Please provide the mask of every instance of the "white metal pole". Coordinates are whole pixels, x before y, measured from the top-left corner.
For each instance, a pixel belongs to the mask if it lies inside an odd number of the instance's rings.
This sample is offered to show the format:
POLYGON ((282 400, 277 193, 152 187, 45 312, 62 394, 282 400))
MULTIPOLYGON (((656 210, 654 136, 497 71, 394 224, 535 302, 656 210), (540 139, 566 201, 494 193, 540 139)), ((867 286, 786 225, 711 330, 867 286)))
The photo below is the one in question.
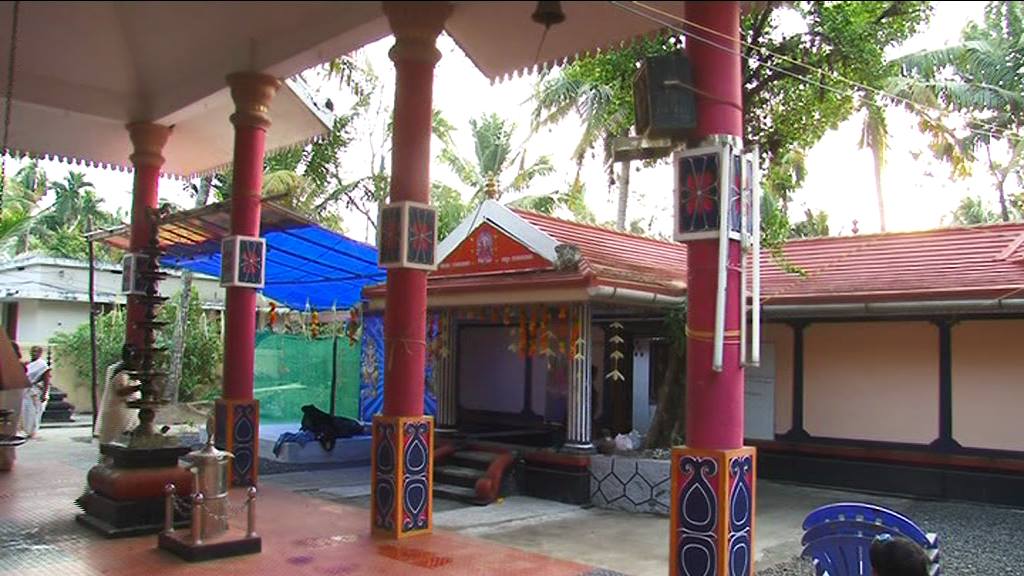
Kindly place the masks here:
POLYGON ((749 174, 747 168, 747 160, 745 155, 740 154, 740 197, 741 206, 740 229, 741 246, 740 265, 740 280, 741 284, 740 291, 740 360, 741 366, 746 366, 748 358, 747 302, 748 290, 747 286, 748 280, 748 270, 746 261, 750 251, 750 236, 747 232, 747 223, 750 216, 748 212, 748 202, 751 192, 748 184, 749 174))
POLYGON ((719 202, 720 218, 719 241, 719 262, 715 317, 715 325, 713 341, 713 356, 712 369, 718 373, 723 370, 725 320, 727 289, 727 272, 729 247, 730 175, 730 165, 731 145, 724 144, 720 153, 719 170, 719 202))
POLYGON ((761 273, 760 252, 761 222, 760 203, 761 199, 759 157, 759 150, 755 147, 752 151, 751 171, 752 185, 751 189, 752 197, 753 250, 752 261, 752 336, 751 365, 760 366, 761 322, 761 273))

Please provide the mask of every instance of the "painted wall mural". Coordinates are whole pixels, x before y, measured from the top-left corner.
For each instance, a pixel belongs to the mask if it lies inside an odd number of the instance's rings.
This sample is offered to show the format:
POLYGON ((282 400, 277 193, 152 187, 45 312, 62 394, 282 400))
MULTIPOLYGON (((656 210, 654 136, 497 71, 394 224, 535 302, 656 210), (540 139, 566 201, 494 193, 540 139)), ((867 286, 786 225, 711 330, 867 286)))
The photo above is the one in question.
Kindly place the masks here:
MULTIPOLYGON (((362 349, 360 399, 360 419, 365 422, 371 421, 374 415, 382 413, 384 397, 384 385, 385 351, 383 314, 367 314, 364 319, 362 329, 362 349)), ((433 388, 433 355, 428 353, 425 374, 424 411, 426 415, 436 416, 437 403, 433 388)), ((432 343, 438 336, 437 315, 428 315, 427 338, 428 352, 433 345, 432 343)))

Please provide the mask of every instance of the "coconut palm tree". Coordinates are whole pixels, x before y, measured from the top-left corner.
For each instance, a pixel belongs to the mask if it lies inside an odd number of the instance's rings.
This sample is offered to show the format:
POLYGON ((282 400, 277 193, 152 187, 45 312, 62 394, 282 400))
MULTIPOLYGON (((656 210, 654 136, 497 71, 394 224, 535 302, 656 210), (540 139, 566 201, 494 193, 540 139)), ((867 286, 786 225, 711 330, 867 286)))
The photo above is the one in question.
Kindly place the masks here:
MULTIPOLYGON (((577 166, 574 186, 579 186, 580 181, 579 174, 587 154, 600 143, 606 161, 609 154, 611 138, 628 135, 632 118, 632 103, 616 97, 613 87, 592 74, 575 72, 571 68, 545 79, 538 83, 534 96, 536 106, 533 115, 533 128, 535 132, 541 128, 559 123, 574 111, 583 122, 583 132, 571 155, 577 166)), ((627 160, 619 163, 619 174, 617 180, 612 174, 612 168, 609 162, 609 178, 616 182, 618 189, 616 229, 625 230, 629 195, 631 162, 627 160)))
POLYGON ((477 204, 488 198, 499 200, 507 193, 518 195, 525 193, 536 178, 554 173, 554 168, 548 156, 542 156, 528 163, 526 149, 516 150, 512 143, 516 125, 492 113, 469 121, 474 145, 474 157, 467 158, 460 154, 452 139, 452 130, 443 130, 437 134, 442 143, 440 158, 453 172, 463 185, 472 192, 470 204, 477 204))
POLYGON ((984 224, 996 222, 1000 221, 1000 216, 988 208, 980 197, 963 197, 956 210, 951 213, 951 217, 953 225, 963 225, 961 226, 984 224))
POLYGON ((862 99, 862 107, 866 113, 859 143, 861 149, 867 148, 871 150, 873 158, 876 195, 879 216, 880 230, 883 234, 886 230, 885 207, 882 180, 882 174, 884 169, 888 144, 888 136, 887 123, 884 108, 872 99, 862 99))
POLYGON ((668 53, 679 49, 679 39, 672 36, 666 36, 644 40, 623 48, 580 59, 540 80, 534 91, 533 131, 556 124, 575 113, 583 124, 583 131, 572 154, 577 166, 577 184, 581 166, 588 153, 600 145, 609 173, 609 180, 616 182, 618 193, 616 227, 621 230, 626 229, 630 182, 631 161, 620 162, 617 178, 613 172, 613 164, 609 162, 612 139, 629 135, 634 122, 633 85, 637 64, 645 57, 668 53))
POLYGON ((918 92, 929 92, 936 101, 965 120, 971 131, 967 137, 959 137, 948 126, 945 117, 917 107, 910 107, 922 117, 922 127, 933 136, 933 151, 940 157, 953 163, 954 175, 967 173, 967 165, 981 152, 985 153, 988 170, 996 181, 1001 219, 1008 222, 1012 213, 1004 186, 1010 176, 1024 177, 1024 63, 1024 3, 1010 1, 988 2, 982 24, 971 23, 963 31, 961 42, 953 46, 911 54, 898 61, 906 78, 915 85, 918 92), (1004 143, 1008 153, 1007 160, 998 160, 992 154, 996 142, 1004 143))
POLYGON ((74 228, 81 228, 83 223, 91 218, 95 225, 100 226, 110 224, 111 218, 109 214, 102 210, 101 205, 103 201, 97 195, 93 184, 86 179, 83 173, 71 171, 60 181, 49 182, 49 190, 54 193, 54 202, 52 208, 39 220, 42 227, 51 232, 55 232, 63 227, 74 228))
POLYGON ((0 216, 0 251, 6 254, 11 250, 13 245, 17 244, 19 246, 30 225, 32 218, 30 214, 19 209, 5 206, 3 213, 0 216))

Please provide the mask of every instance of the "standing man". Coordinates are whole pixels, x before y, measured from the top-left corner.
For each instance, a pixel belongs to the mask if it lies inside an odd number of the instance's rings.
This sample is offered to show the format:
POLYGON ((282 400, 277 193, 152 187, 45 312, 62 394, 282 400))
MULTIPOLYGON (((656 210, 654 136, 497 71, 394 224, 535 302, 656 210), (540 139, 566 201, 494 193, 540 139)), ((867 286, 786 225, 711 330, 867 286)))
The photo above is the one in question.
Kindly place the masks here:
POLYGON ((138 355, 135 347, 126 342, 123 346, 121 360, 110 366, 107 371, 106 380, 96 424, 96 431, 100 444, 111 443, 121 438, 124 434, 133 430, 138 424, 137 413, 126 405, 128 401, 138 398, 141 385, 130 377, 130 372, 138 368, 138 355))
POLYGON ((43 357, 43 348, 37 345, 30 348, 30 361, 26 368, 26 370, 30 385, 26 390, 23 402, 22 415, 23 428, 30 439, 35 437, 41 425, 42 416, 49 398, 51 373, 51 368, 43 357))

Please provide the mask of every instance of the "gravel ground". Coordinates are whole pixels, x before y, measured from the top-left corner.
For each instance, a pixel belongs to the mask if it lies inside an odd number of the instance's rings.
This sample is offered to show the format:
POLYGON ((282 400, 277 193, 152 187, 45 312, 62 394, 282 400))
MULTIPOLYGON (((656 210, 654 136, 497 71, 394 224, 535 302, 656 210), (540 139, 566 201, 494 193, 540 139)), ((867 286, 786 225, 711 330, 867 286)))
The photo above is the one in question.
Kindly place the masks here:
POLYGON ((800 559, 794 559, 787 562, 775 565, 767 569, 755 571, 758 576, 814 576, 814 571, 811 563, 800 559))
MULTIPOLYGON (((926 531, 938 533, 943 573, 952 576, 1024 576, 1024 510, 974 504, 930 501, 908 501, 905 506, 898 507, 898 511, 908 516, 926 531)), ((795 558, 788 561, 757 572, 758 576, 814 576, 811 564, 795 558)), ((864 500, 872 501, 868 495, 864 500)))
POLYGON ((911 501, 906 509, 899 511, 910 517, 927 531, 938 533, 943 573, 954 576, 997 575, 1024 575, 1024 510, 969 504, 921 501, 911 501))

